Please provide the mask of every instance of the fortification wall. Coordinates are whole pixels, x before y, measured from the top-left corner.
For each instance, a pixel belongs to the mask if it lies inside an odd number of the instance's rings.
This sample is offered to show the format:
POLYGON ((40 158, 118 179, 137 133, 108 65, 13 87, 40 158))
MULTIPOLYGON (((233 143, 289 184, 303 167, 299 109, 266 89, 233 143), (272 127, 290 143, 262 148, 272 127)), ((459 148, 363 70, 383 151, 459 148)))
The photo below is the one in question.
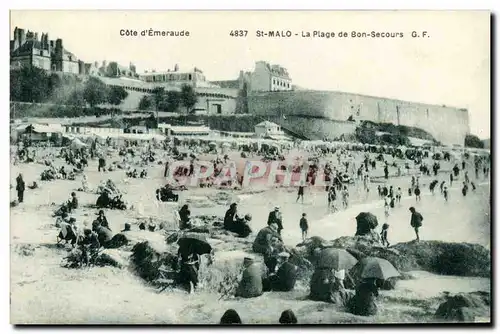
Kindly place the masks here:
POLYGON ((356 126, 355 122, 340 121, 323 118, 307 118, 299 116, 287 116, 285 120, 279 116, 271 116, 266 118, 266 119, 279 125, 286 129, 302 135, 311 140, 337 140, 344 135, 349 135, 355 133, 356 126))
MULTIPOLYGON (((316 118, 323 118, 331 120, 345 121, 351 116, 358 120, 368 120, 381 123, 390 123, 418 127, 428 132, 445 145, 459 144, 463 146, 465 137, 469 130, 469 120, 467 110, 444 106, 431 105, 339 92, 315 91, 295 91, 293 92, 276 92, 254 93, 248 96, 248 103, 249 113, 266 117, 296 116, 303 119, 316 118)), ((313 127, 325 131, 325 136, 329 137, 329 130, 317 125, 313 127)), ((316 124, 316 122, 312 120, 303 124, 316 124)), ((333 127, 334 123, 326 123, 333 127)))

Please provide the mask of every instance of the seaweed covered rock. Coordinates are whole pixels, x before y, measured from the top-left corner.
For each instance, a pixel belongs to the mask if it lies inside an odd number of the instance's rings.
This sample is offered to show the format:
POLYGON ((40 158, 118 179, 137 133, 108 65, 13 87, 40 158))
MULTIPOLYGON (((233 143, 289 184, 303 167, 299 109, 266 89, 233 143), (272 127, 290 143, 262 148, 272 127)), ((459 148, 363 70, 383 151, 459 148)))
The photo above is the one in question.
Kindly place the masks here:
POLYGON ((137 243, 132 249, 131 261, 135 270, 140 277, 150 282, 154 281, 160 278, 160 268, 164 266, 169 267, 174 266, 177 259, 176 256, 168 252, 160 252, 151 246, 153 245, 146 241, 145 242, 137 243))
POLYGON ((327 241, 319 237, 312 237, 297 246, 297 251, 314 263, 318 250, 331 247, 345 249, 358 260, 368 256, 386 259, 397 269, 401 272, 422 270, 442 275, 447 275, 481 277, 490 277, 491 269, 491 258, 490 251, 480 245, 464 243, 453 243, 438 241, 426 241, 401 243, 389 248, 381 246, 379 235, 374 231, 362 236, 345 236, 331 241, 327 241))
POLYGON ((128 258, 130 253, 118 250, 112 249, 106 249, 100 253, 96 260, 96 265, 101 266, 110 266, 118 268, 123 268, 127 266, 128 262, 128 258))
POLYGON ((446 297, 446 301, 440 304, 434 316, 439 320, 455 322, 474 322, 476 317, 490 317, 490 294, 486 292, 474 292, 470 293, 460 293, 452 296, 448 295, 446 297))
POLYGON ((452 243, 437 241, 422 241, 418 242, 410 242, 397 244, 393 247, 402 255, 393 259, 394 261, 389 260, 401 271, 423 270, 443 275, 467 276, 490 277, 491 269, 491 258, 490 251, 481 245, 465 243, 452 243))

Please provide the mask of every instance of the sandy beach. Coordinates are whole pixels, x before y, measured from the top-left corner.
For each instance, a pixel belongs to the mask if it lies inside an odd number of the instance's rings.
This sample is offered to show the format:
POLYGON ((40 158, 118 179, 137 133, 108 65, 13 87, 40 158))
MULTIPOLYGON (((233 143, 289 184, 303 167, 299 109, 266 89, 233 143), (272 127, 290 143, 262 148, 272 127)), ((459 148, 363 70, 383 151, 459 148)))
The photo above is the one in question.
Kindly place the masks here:
MULTIPOLYGON (((490 291, 489 278, 441 276, 425 272, 410 273, 416 278, 399 282, 395 290, 381 292, 379 314, 373 317, 360 317, 337 309, 334 305, 307 300, 308 288, 307 282, 299 282, 292 293, 270 292, 253 299, 219 299, 218 294, 202 290, 191 296, 177 290, 160 293, 148 286, 130 270, 106 267, 78 270, 62 268, 59 263, 67 251, 54 246, 58 230, 51 215, 57 204, 66 200, 71 192, 81 186, 81 177, 74 181, 58 180, 50 182, 39 182, 41 188, 25 192, 25 202, 11 210, 11 322, 16 323, 91 323, 178 324, 197 323, 204 324, 217 323, 222 313, 229 308, 235 308, 246 323, 276 323, 282 310, 289 308, 293 310, 302 323, 415 322, 433 321, 432 315, 442 299, 442 292, 490 291)), ((412 205, 425 216, 425 222, 421 232, 421 239, 476 243, 490 248, 489 181, 485 179, 477 180, 477 190, 463 197, 457 185, 450 189, 450 199, 446 203, 438 189, 433 196, 426 185, 435 177, 422 177, 422 200, 417 203, 414 198, 404 194, 409 186, 409 176, 389 178, 389 184, 404 189, 402 202, 392 209, 387 222, 391 225, 389 239, 392 244, 414 240, 414 234, 409 224, 410 215, 408 208, 412 205)), ((309 235, 331 240, 346 235, 354 235, 356 228, 355 216, 360 212, 370 211, 384 223, 383 202, 376 193, 377 178, 372 181, 369 195, 365 195, 361 185, 350 186, 351 199, 349 208, 335 213, 328 213, 326 194, 323 188, 311 187, 306 189, 304 203, 296 203, 296 189, 276 188, 259 193, 250 194, 244 190, 231 193, 232 200, 239 202, 239 212, 252 214, 251 227, 255 233, 266 224, 268 212, 277 204, 284 214, 284 243, 292 246, 302 241, 299 220, 302 213, 307 213, 310 223, 309 235)), ((154 191, 163 181, 163 166, 153 165, 148 168, 148 179, 126 179, 123 170, 98 173, 96 161, 91 161, 86 173, 91 187, 95 187, 101 181, 111 178, 124 194, 124 199, 134 207, 130 210, 105 210, 111 229, 119 232, 125 223, 140 217, 153 217, 170 220, 178 207, 177 203, 159 203, 154 200, 154 191)), ((212 215, 223 216, 227 206, 213 203, 204 208, 201 204, 215 190, 201 189, 190 189, 180 193, 179 205, 192 198, 201 205, 191 205, 192 215, 212 215)), ((97 210, 88 208, 97 199, 95 194, 78 192, 80 207, 73 215, 79 224, 91 224, 97 210)), ((44 167, 38 164, 20 164, 12 167, 11 180, 21 171, 27 183, 37 180, 44 167)), ((219 254, 220 259, 239 255, 219 254)), ((224 261, 216 261, 214 267, 224 266, 224 261)), ((436 179, 446 179, 448 173, 442 173, 436 179)), ((15 199, 15 191, 11 189, 11 197, 15 199)))

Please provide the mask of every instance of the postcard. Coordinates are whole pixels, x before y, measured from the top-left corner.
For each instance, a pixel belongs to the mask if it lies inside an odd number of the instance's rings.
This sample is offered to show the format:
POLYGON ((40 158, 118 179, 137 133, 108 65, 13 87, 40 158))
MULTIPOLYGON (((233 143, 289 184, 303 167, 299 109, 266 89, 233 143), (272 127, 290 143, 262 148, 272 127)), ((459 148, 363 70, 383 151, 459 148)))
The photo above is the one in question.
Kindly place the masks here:
POLYGON ((490 133, 491 12, 485 11, 58 11, 14 10, 10 12, 10 186, 11 324, 189 325, 254 324, 408 324, 491 323, 491 172, 490 133))

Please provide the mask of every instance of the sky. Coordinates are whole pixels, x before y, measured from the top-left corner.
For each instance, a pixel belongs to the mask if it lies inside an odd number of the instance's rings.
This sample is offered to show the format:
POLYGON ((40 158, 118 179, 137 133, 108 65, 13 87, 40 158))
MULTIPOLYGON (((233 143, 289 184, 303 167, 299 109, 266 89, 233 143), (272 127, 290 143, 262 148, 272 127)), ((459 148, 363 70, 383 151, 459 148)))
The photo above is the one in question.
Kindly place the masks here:
POLYGON ((124 66, 133 61, 139 72, 154 69, 158 71, 172 69, 178 63, 181 70, 197 67, 203 71, 208 80, 229 80, 238 78, 240 70, 251 71, 256 61, 263 60, 286 67, 295 85, 310 89, 342 91, 426 103, 460 107, 469 109, 470 132, 484 139, 490 136, 490 13, 478 11, 339 11, 335 12, 293 11, 282 12, 262 11, 246 12, 214 11, 185 12, 177 11, 11 11, 11 40, 15 26, 40 33, 49 33, 49 39, 61 38, 65 48, 86 62, 116 61, 124 66), (351 31, 364 32, 403 32, 404 38, 351 38, 351 31), (141 31, 150 29, 161 31, 189 31, 189 37, 141 37, 141 31), (291 38, 256 37, 257 31, 291 31, 291 38), (333 38, 309 38, 301 36, 314 31, 332 32, 337 35, 333 38), (247 37, 229 36, 232 30, 248 30, 247 37), (138 36, 120 36, 121 29, 137 30, 138 36), (337 37, 340 32, 347 32, 349 37, 337 37), (412 31, 416 31, 421 37, 411 38, 412 31), (424 30, 428 34, 422 38, 424 30))

